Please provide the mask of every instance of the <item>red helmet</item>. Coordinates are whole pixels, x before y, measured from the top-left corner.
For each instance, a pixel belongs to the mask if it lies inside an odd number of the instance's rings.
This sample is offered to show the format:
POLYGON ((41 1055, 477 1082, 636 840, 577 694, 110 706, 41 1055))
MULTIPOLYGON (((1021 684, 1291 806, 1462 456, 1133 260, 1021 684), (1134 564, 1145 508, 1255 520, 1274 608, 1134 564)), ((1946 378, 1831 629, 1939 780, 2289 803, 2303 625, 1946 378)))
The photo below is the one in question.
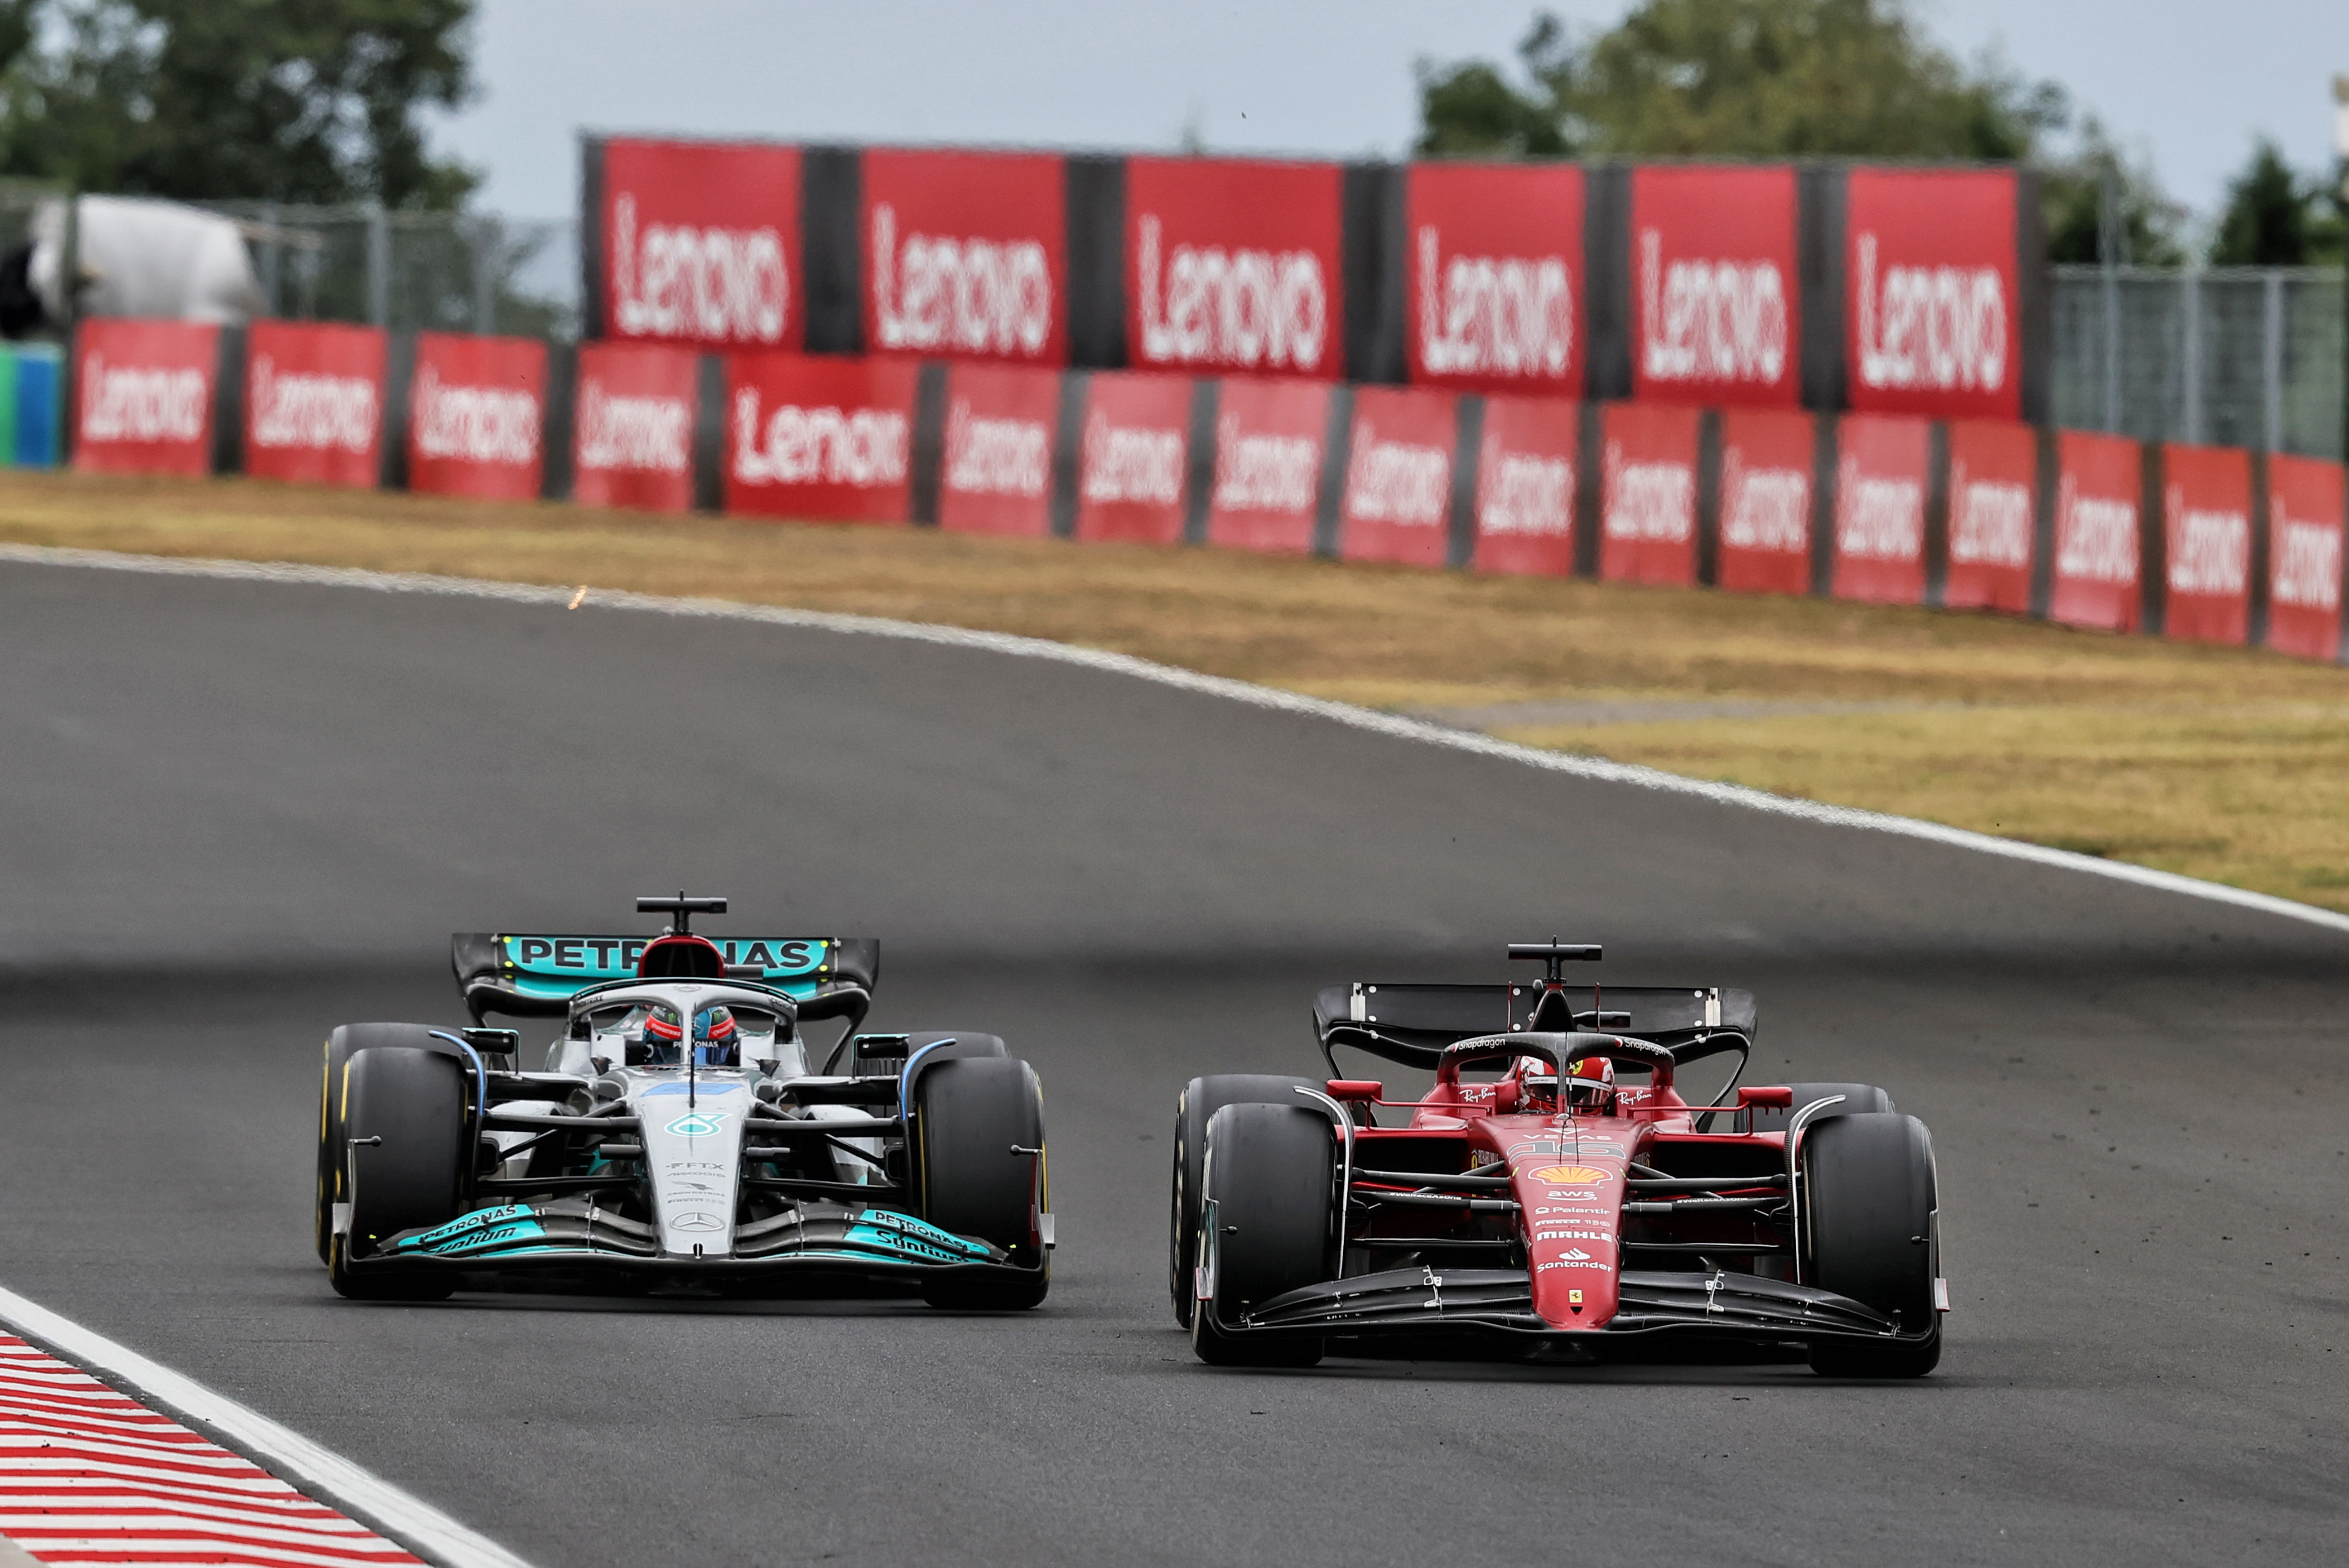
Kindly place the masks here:
POLYGON ((1611 1113, 1615 1105, 1617 1091, 1613 1061, 1608 1057, 1593 1056, 1570 1064, 1568 1069, 1568 1103, 1575 1108, 1591 1110, 1600 1114, 1611 1113))
POLYGON ((675 1011, 663 1004, 654 1004, 647 1009, 643 1023, 644 1033, 648 1044, 656 1041, 669 1044, 679 1042, 683 1037, 683 1027, 675 1011))
POLYGON ((717 1005, 704 1010, 695 1016, 695 1037, 697 1044, 729 1044, 734 1041, 737 1032, 737 1023, 730 1009, 722 1005, 717 1005))

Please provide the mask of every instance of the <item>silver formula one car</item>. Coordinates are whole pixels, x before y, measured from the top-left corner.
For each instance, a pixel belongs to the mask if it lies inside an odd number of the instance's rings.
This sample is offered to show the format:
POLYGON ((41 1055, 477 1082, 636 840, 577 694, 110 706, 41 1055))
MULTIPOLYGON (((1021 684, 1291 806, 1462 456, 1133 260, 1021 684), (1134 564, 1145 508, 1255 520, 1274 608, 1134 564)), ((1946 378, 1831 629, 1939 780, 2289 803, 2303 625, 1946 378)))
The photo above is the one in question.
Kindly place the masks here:
POLYGON ((878 971, 878 941, 860 939, 712 940, 689 930, 692 915, 724 913, 724 898, 637 898, 675 923, 656 937, 456 934, 452 956, 473 1027, 364 1023, 336 1027, 326 1044, 317 1160, 316 1243, 335 1289, 347 1297, 409 1300, 502 1286, 605 1291, 679 1287, 730 1293, 785 1293, 818 1282, 910 1285, 935 1305, 1030 1308, 1046 1296, 1052 1232, 1038 1076, 994 1035, 967 1032, 859 1033, 878 971), (520 1033, 480 1025, 488 1013, 563 1019, 541 1071, 519 1071, 520 1033), (812 1071, 805 1024, 843 1020, 839 1040, 812 1071))

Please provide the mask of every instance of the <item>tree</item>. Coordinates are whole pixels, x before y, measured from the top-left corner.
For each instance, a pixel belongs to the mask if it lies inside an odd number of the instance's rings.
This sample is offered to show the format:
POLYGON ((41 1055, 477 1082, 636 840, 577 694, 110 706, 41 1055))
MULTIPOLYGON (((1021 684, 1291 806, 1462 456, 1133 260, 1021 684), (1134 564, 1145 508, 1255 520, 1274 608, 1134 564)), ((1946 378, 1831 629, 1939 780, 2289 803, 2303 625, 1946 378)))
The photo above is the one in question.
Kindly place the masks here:
POLYGON ((2042 157, 2040 162, 2050 262, 2093 265, 2109 259, 2118 265, 2161 267, 2183 266, 2188 255, 2184 236, 2187 210, 2166 196, 2148 163, 2127 157, 2092 114, 2084 119, 2075 146, 2067 155, 2042 157), (2108 237, 2115 250, 2108 259, 2104 251, 2108 237))
POLYGON ((2275 141, 2262 136, 2243 171, 2230 182, 2227 202, 2219 220, 2209 259, 2213 265, 2305 265, 2340 260, 2344 246, 2344 218, 2338 182, 2302 175, 2289 165, 2275 141))
POLYGON ((479 182, 473 171, 429 156, 420 116, 429 109, 455 108, 471 98, 470 27, 475 0, 0 0, 0 173, 57 180, 88 190, 201 200, 258 199, 324 204, 374 198, 392 207, 451 208, 479 182))
POLYGON ((1641 0, 1614 28, 1577 36, 1549 15, 1539 16, 1518 50, 1528 85, 1517 87, 1489 61, 1420 67, 1423 152, 1515 155, 1545 151, 1592 155, 2020 159, 2068 117, 2060 88, 2027 82, 1992 58, 1967 68, 1929 39, 1903 0, 1641 0))

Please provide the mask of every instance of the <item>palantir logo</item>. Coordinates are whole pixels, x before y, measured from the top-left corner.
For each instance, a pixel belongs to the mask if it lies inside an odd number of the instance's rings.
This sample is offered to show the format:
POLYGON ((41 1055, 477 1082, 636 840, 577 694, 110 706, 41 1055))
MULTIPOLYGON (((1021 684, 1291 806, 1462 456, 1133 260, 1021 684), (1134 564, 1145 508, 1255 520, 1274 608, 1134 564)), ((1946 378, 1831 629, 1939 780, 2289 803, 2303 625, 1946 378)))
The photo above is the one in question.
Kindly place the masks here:
POLYGON ((735 480, 745 484, 826 483, 870 489, 905 483, 910 441, 909 422, 903 413, 886 409, 861 408, 851 413, 833 404, 811 408, 781 404, 761 421, 760 391, 753 386, 739 389, 734 402, 735 480))
POLYGON ((1143 213, 1138 221, 1138 264, 1143 360, 1154 364, 1209 363, 1246 369, 1314 371, 1322 361, 1329 325, 1328 291, 1319 259, 1309 250, 1279 252, 1177 244, 1161 270, 1162 222, 1156 213, 1143 213))
POLYGON ((191 442, 202 440, 210 394, 209 378, 201 369, 111 365, 94 350, 84 362, 79 434, 84 441, 109 442, 191 442))
POLYGON ((948 350, 1033 358, 1043 352, 1050 337, 1055 294, 1045 248, 1036 240, 1000 241, 907 234, 900 244, 893 204, 878 202, 871 221, 872 282, 879 348, 895 350, 948 350))
POLYGON ((1870 388, 1996 391, 2005 384, 2008 318, 2004 283, 1996 267, 1891 266, 1878 279, 1878 236, 1864 231, 1857 237, 1857 307, 1860 380, 1870 388))
POLYGON ((1776 386, 1788 366, 1790 325, 1785 280, 1773 262, 1674 258, 1664 263, 1661 231, 1651 227, 1640 231, 1642 369, 1647 379, 1664 382, 1710 380, 1776 386))
POLYGON ((600 379, 590 378, 582 384, 578 410, 577 462, 583 468, 595 471, 685 473, 690 465, 691 408, 683 399, 610 395, 600 379))
POLYGON ((718 342, 779 344, 789 319, 790 275, 781 237, 772 226, 748 230, 653 223, 638 234, 635 194, 623 192, 615 199, 612 251, 614 317, 619 337, 688 337, 718 342))
POLYGON ((280 374, 268 354, 254 358, 252 372, 253 421, 251 438, 255 446, 266 449, 342 450, 362 455, 372 448, 378 422, 378 390, 372 379, 317 373, 280 374))
POLYGON ((1557 379, 1565 376, 1571 361, 1574 338, 1572 275, 1563 256, 1553 254, 1537 257, 1442 256, 1439 230, 1430 223, 1418 229, 1418 314, 1422 362, 1429 374, 1557 379))
POLYGON ((426 458, 526 467, 540 455, 540 400, 524 389, 492 386, 450 386, 441 382, 435 368, 428 363, 418 373, 415 394, 416 440, 418 452, 426 458))

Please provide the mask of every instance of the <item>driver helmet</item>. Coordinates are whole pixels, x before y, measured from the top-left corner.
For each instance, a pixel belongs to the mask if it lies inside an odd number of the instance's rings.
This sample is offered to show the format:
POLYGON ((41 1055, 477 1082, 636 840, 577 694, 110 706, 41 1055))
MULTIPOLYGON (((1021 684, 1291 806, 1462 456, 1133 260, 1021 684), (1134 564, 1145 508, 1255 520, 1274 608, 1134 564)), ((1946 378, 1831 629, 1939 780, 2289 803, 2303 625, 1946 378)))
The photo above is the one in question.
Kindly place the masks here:
POLYGON ((1592 1056, 1572 1063, 1568 1068, 1568 1103, 1574 1108, 1603 1115, 1611 1113, 1615 1106, 1617 1093, 1613 1061, 1608 1057, 1592 1056))
POLYGON ((694 1023, 695 1059, 700 1065, 732 1065, 736 1062, 739 1041, 738 1025, 730 1009, 723 1005, 714 1005, 697 1013, 694 1023))
POLYGON ((633 1049, 629 1054, 632 1064, 675 1064, 678 1062, 680 1044, 684 1037, 683 1023, 676 1011, 664 1003, 652 1003, 642 1005, 623 1027, 625 1032, 632 1025, 636 1037, 629 1044, 642 1049, 643 1056, 639 1059, 633 1049))

